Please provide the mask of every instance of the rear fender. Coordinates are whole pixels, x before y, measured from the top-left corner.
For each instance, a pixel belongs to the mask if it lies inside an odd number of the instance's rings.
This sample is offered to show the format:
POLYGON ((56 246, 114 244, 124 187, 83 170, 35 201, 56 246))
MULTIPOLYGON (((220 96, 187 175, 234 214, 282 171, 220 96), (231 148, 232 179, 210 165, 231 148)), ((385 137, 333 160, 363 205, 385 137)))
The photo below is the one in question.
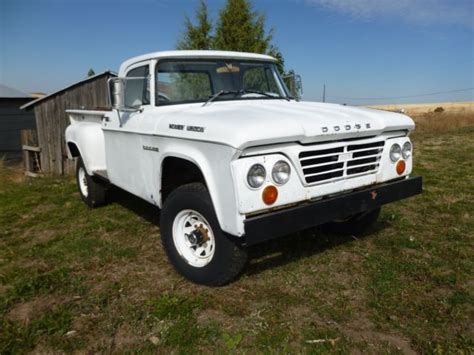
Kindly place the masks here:
POLYGON ((69 145, 72 144, 76 147, 84 163, 86 169, 89 175, 92 175, 94 171, 101 170, 106 170, 105 150, 104 137, 101 126, 95 123, 84 122, 68 126, 66 130, 66 140, 68 153, 68 157, 71 159, 75 158, 73 153, 71 151, 69 145))

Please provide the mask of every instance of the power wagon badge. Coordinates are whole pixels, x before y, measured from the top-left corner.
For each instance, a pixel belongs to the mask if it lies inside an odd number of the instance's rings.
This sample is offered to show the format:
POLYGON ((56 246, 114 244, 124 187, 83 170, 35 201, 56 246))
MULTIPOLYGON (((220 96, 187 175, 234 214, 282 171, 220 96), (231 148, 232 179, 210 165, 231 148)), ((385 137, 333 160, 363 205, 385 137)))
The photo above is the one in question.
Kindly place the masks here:
POLYGON ((172 129, 179 130, 183 130, 195 132, 203 133, 205 129, 205 127, 195 126, 187 126, 179 124, 169 124, 169 128, 172 129))

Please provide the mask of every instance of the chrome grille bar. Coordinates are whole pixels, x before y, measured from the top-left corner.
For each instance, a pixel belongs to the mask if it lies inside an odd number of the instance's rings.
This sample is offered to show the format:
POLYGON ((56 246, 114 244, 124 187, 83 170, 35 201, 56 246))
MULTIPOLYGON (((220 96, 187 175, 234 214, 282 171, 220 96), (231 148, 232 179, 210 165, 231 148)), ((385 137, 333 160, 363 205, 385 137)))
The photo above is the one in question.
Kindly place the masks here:
POLYGON ((300 152, 299 159, 304 176, 307 183, 318 183, 336 180, 343 178, 349 178, 367 174, 377 173, 385 141, 359 144, 348 144, 341 143, 341 145, 333 148, 312 149, 300 152))

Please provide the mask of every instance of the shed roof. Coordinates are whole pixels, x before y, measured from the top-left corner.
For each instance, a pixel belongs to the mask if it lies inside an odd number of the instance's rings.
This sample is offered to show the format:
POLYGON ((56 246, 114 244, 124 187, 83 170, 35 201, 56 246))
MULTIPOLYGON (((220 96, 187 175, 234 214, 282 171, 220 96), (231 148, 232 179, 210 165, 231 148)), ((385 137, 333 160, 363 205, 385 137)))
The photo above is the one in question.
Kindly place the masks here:
POLYGON ((116 72, 110 71, 109 70, 103 72, 86 78, 86 79, 79 81, 64 88, 51 94, 41 97, 30 102, 20 107, 20 109, 30 109, 36 105, 37 104, 43 101, 59 94, 65 91, 77 86, 93 80, 106 75, 117 76, 116 72))
POLYGON ((31 96, 25 93, 13 88, 0 84, 0 98, 31 98, 31 96))

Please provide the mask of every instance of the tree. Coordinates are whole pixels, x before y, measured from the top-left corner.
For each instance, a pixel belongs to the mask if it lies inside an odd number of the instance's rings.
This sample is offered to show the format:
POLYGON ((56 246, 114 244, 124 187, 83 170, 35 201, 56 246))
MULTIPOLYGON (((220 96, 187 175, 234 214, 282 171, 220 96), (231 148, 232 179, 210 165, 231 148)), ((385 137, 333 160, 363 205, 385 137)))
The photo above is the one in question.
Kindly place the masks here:
POLYGON ((185 17, 185 30, 181 38, 177 44, 177 49, 206 49, 224 50, 248 52, 270 55, 277 59, 277 67, 281 75, 288 75, 285 70, 285 64, 283 55, 276 45, 272 43, 274 29, 265 30, 265 16, 253 10, 251 0, 228 0, 225 6, 220 12, 214 31, 212 21, 208 14, 208 9, 205 0, 200 0, 195 16, 197 24, 193 24, 189 17, 185 17))
POLYGON ((87 74, 88 77, 94 76, 95 75, 95 71, 91 68, 90 68, 87 74))
POLYGON ((265 28, 265 15, 253 11, 249 0, 228 0, 226 6, 221 10, 217 24, 214 42, 214 47, 221 50, 242 51, 257 53, 266 53, 270 49, 273 33, 273 29, 266 33, 265 28))
POLYGON ((181 50, 189 50, 194 49, 207 50, 212 48, 212 25, 209 19, 207 5, 204 0, 200 0, 199 6, 196 12, 197 25, 193 24, 189 17, 186 16, 185 21, 185 31, 182 36, 177 45, 177 48, 181 50))
POLYGON ((281 75, 287 75, 287 73, 285 71, 285 62, 283 56, 283 55, 277 47, 272 45, 269 50, 267 54, 277 59, 277 63, 276 64, 277 68, 281 75))
POLYGON ((195 16, 197 24, 195 24, 186 16, 184 25, 185 30, 177 44, 177 49, 209 49, 239 51, 267 54, 271 55, 278 59, 278 68, 281 74, 285 74, 283 55, 276 46, 271 43, 273 36, 273 28, 267 33, 265 30, 265 16, 253 10, 250 0, 227 0, 227 4, 220 12, 216 27, 213 34, 213 26, 208 13, 208 8, 205 0, 200 0, 195 16))

